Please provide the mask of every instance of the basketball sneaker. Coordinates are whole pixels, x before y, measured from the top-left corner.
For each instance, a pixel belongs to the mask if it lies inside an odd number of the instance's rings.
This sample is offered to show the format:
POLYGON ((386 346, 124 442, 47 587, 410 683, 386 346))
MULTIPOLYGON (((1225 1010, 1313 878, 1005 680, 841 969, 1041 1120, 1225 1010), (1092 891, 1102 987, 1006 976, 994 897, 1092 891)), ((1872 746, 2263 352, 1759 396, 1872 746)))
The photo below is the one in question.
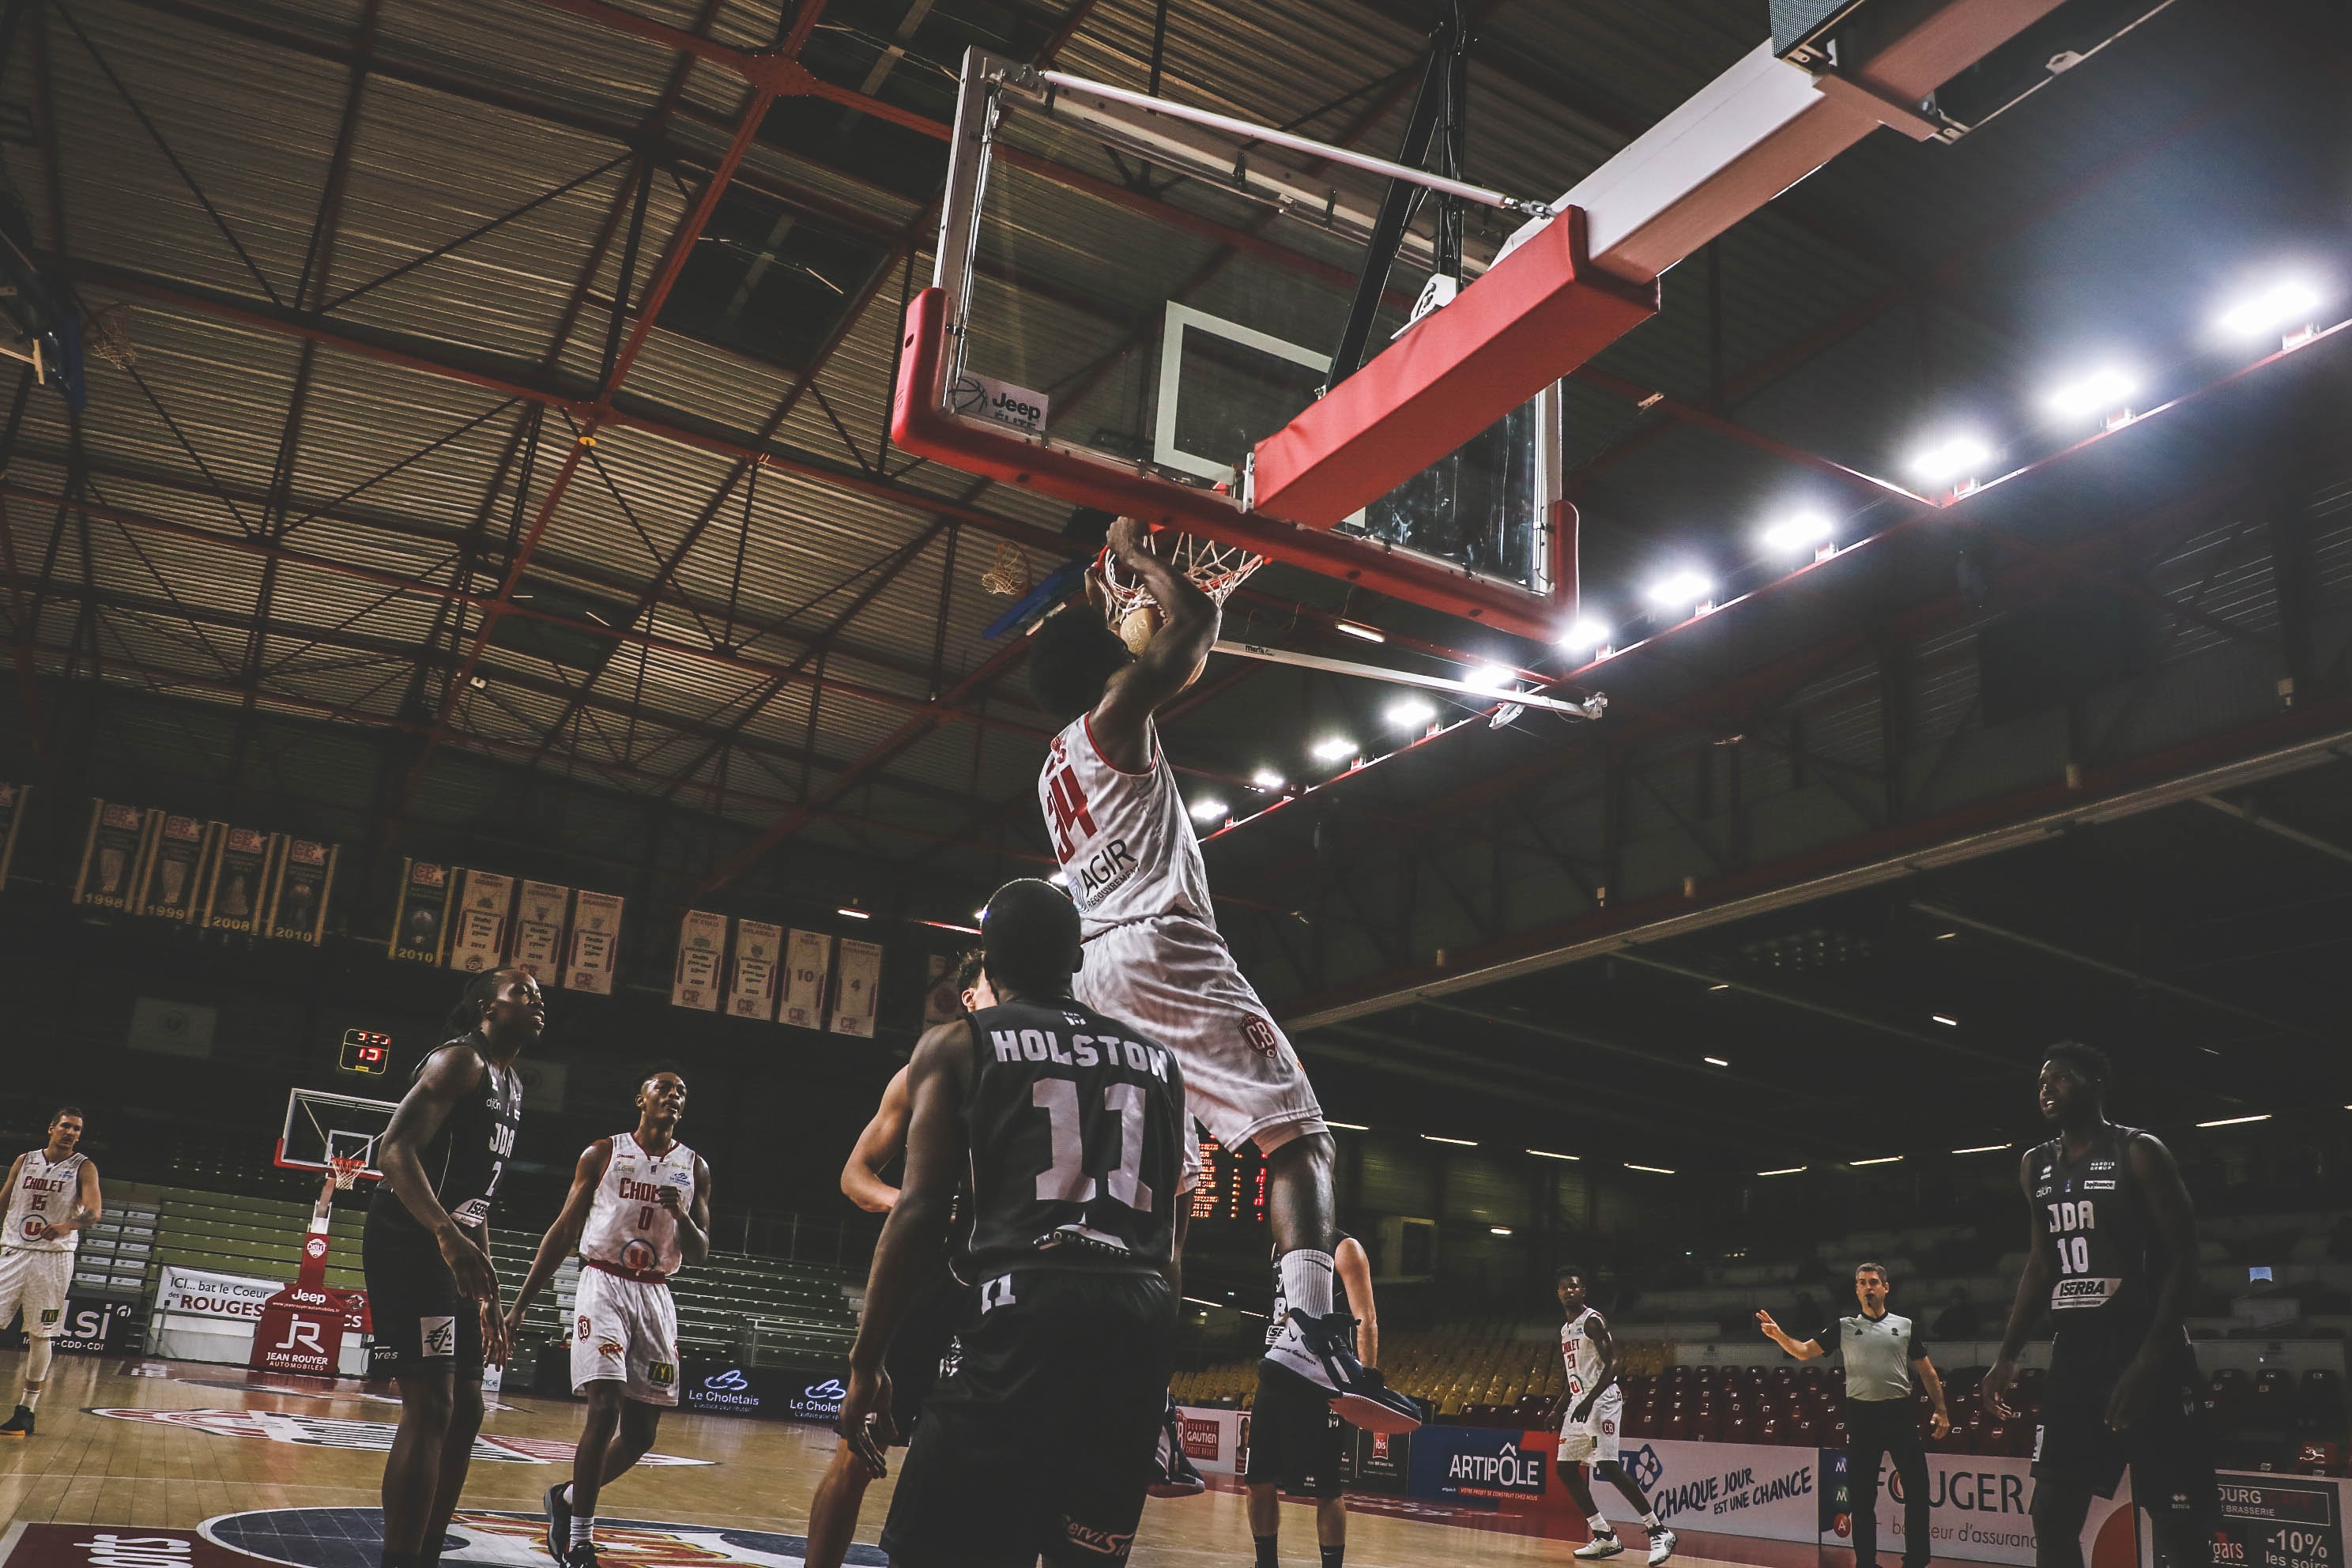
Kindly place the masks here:
POLYGON ((1672 1530, 1663 1528, 1651 1533, 1649 1538, 1648 1568, 1659 1568, 1674 1555, 1676 1544, 1676 1537, 1672 1530))
POLYGON ((1351 1350, 1354 1318, 1341 1310, 1318 1320, 1293 1307, 1282 1334, 1269 1345, 1260 1363, 1261 1377, 1293 1378, 1318 1389, 1344 1421, 1379 1435, 1411 1432, 1423 1423, 1417 1404, 1387 1385, 1379 1371, 1364 1367, 1351 1350))
POLYGON ((595 1544, 592 1541, 571 1544, 561 1561, 565 1568, 600 1568, 595 1544))
POLYGON ((564 1563, 569 1548, 572 1513, 567 1495, 569 1482, 560 1482, 547 1489, 544 1500, 544 1509, 548 1521, 544 1542, 550 1557, 557 1563, 564 1563))
POLYGON ((1580 1560, 1594 1560, 1612 1557, 1622 1552, 1624 1548, 1618 1537, 1612 1533, 1597 1533, 1585 1544, 1575 1549, 1572 1555, 1580 1560))
POLYGON ((34 1411, 19 1404, 16 1406, 11 1419, 5 1424, 0 1424, 0 1437, 25 1438, 34 1435, 36 1419, 34 1411))
POLYGON ((1164 1415, 1157 1447, 1151 1482, 1148 1486, 1149 1495, 1159 1498, 1176 1498, 1196 1496, 1207 1490, 1207 1483, 1185 1452, 1181 1439, 1181 1418, 1171 1394, 1164 1415))

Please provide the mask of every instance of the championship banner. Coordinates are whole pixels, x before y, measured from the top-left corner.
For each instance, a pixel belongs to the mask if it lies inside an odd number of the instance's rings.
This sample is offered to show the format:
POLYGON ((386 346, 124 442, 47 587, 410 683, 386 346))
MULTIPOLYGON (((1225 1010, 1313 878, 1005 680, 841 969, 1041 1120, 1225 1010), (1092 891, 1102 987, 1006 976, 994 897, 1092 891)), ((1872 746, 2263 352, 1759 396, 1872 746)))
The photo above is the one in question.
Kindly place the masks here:
POLYGON ((275 939, 295 941, 316 946, 322 942, 331 889, 339 861, 340 846, 290 838, 284 845, 269 901, 269 917, 265 933, 275 939))
POLYGON ((217 847, 209 870, 200 923, 204 929, 232 931, 256 935, 266 928, 264 903, 282 844, 282 837, 255 829, 222 826, 216 834, 217 847))
POLYGON ((608 995, 612 991, 625 900, 621 896, 581 890, 576 893, 569 947, 562 984, 567 988, 608 995))
POLYGON ((674 967, 671 1005, 714 1012, 719 1005, 728 922, 725 915, 689 910, 682 915, 678 946, 674 967))
POLYGON ((152 837, 150 815, 132 805, 93 799, 83 854, 72 897, 72 902, 101 909, 128 910, 132 892, 145 868, 145 855, 152 837))
POLYGON ((521 883, 516 905, 512 962, 546 985, 552 983, 562 958, 562 942, 571 894, 567 887, 530 880, 521 883))
POLYGON ((161 825, 135 912, 183 921, 194 921, 214 846, 215 826, 194 817, 166 814, 161 825))
POLYGON ((830 1028, 834 1033, 865 1037, 873 1037, 883 950, 878 944, 845 938, 840 942, 840 959, 836 994, 830 1028))
POLYGON ((0 889, 5 886, 22 822, 26 811, 33 786, 0 782, 0 889))
POLYGON ((830 973, 832 938, 824 933, 794 930, 788 932, 786 974, 781 1022, 814 1030, 824 1027, 824 1001, 830 973))
POLYGON ((458 887, 449 924, 446 967, 467 973, 479 973, 497 968, 503 959, 516 880, 515 877, 470 868, 458 871, 458 887))
POLYGON ((781 926, 740 919, 736 923, 735 950, 731 967, 727 1010, 730 1016, 769 1021, 775 1016, 784 933, 781 926))
POLYGON ((447 868, 436 863, 404 858, 388 948, 390 957, 431 964, 439 964, 451 891, 447 868))
POLYGON ((955 1021, 964 1016, 961 990, 955 984, 958 960, 944 954, 930 954, 927 963, 927 983, 923 1003, 922 1023, 925 1027, 955 1021))

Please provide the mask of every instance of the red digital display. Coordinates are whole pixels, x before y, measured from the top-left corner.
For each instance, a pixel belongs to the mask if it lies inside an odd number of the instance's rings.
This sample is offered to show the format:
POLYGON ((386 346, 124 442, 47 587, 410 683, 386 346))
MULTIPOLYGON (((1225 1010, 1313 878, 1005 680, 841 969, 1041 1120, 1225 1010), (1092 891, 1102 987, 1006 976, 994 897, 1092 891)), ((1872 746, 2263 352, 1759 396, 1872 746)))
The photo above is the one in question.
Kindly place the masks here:
POLYGON ((363 1076, 380 1076, 388 1072, 392 1043, 391 1037, 382 1033, 354 1028, 346 1031, 342 1038, 338 1067, 340 1071, 363 1076))

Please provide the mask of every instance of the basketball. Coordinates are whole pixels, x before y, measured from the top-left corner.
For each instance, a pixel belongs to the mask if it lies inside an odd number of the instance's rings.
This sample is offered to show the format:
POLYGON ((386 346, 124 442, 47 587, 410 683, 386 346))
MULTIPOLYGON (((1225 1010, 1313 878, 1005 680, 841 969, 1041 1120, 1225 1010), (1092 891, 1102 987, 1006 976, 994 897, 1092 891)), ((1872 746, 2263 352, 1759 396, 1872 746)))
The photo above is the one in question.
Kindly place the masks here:
POLYGON ((1119 621, 1117 630, 1130 652, 1139 656, 1144 652, 1160 624, 1160 614, 1156 605, 1145 602, 1128 612, 1119 621))

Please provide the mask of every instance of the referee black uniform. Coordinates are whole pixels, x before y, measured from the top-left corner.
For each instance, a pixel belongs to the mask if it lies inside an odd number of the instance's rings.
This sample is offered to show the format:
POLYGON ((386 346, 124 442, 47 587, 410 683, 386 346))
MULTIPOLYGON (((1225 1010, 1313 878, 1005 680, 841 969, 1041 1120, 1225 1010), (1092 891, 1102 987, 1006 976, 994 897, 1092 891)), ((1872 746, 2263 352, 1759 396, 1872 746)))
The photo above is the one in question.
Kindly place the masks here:
POLYGON ((1857 1312, 1843 1318, 1815 1340, 1824 1355, 1843 1357, 1845 1374, 1843 1414, 1847 1430, 1847 1473, 1856 1568, 1875 1568, 1879 1477, 1883 1461, 1891 1456, 1902 1485, 1905 1511, 1904 1568, 1928 1568, 1930 1482, 1914 1404, 1911 1367, 1928 1359, 1911 1319, 1887 1312, 1874 1319, 1857 1312))

